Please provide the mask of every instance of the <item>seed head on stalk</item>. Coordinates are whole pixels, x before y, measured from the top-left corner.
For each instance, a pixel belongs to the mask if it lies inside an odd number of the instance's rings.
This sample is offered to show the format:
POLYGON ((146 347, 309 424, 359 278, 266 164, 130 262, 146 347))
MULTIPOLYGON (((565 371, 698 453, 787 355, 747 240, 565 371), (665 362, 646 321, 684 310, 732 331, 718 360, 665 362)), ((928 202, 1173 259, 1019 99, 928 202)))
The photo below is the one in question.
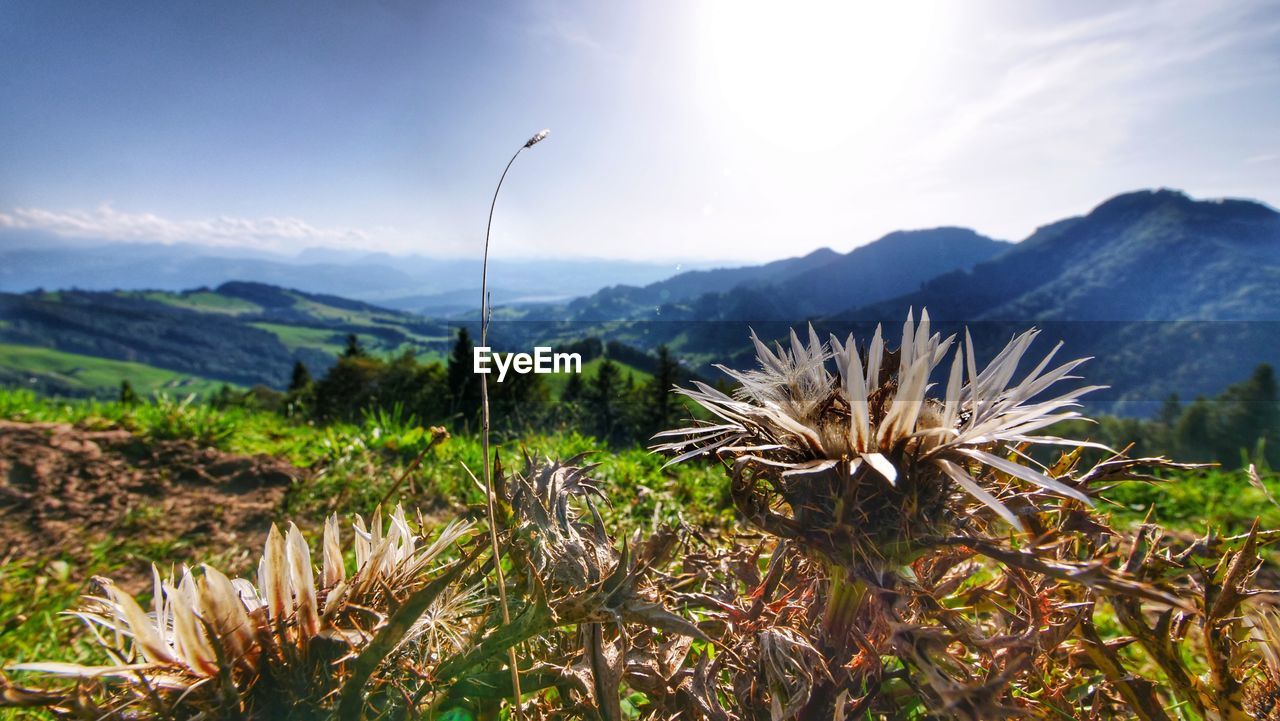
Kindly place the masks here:
MULTIPOLYGON (((497 524, 494 493, 492 463, 489 452, 491 419, 488 395, 488 375, 481 374, 483 476, 486 496, 486 510, 494 569, 498 583, 503 624, 510 624, 510 612, 500 559, 500 551, 497 538, 497 524)), ((524 145, 515 152, 504 169, 493 195, 486 231, 482 268, 482 296, 480 330, 480 347, 487 346, 487 334, 490 317, 490 300, 487 288, 487 271, 492 223, 496 202, 507 173, 522 151, 532 147, 549 136, 549 129, 543 129, 528 139, 524 145)), ((508 656, 513 690, 513 711, 519 712, 521 692, 514 645, 509 650, 508 656)))

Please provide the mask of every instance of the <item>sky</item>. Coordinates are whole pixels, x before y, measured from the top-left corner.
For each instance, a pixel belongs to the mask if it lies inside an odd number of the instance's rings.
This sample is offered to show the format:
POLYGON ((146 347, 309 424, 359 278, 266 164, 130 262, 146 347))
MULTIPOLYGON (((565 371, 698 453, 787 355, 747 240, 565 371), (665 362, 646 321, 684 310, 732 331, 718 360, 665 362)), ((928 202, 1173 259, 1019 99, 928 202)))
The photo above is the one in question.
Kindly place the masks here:
POLYGON ((0 0, 0 246, 24 233, 69 238, 232 245, 289 253, 316 246, 452 257, 479 256, 494 184, 512 153, 544 126, 552 135, 517 159, 502 191, 493 228, 494 257, 610 257, 660 262, 694 260, 753 262, 797 255, 825 246, 844 252, 894 230, 959 224, 1000 239, 1021 240, 1040 225, 1084 212, 1116 193, 1151 187, 1175 187, 1197 197, 1244 197, 1280 205, 1280 3, 1052 2, 997 0, 914 2, 703 0, 430 3, 406 0, 119 2, 0 0))

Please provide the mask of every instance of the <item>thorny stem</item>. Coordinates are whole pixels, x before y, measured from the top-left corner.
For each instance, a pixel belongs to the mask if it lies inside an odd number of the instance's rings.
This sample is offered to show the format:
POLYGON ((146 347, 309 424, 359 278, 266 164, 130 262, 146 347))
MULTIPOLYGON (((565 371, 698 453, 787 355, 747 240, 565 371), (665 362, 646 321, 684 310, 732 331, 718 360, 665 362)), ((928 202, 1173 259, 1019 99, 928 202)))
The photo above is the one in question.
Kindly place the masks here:
POLYGON ((833 675, 842 675, 844 666, 849 660, 860 636, 856 627, 858 617, 868 596, 868 587, 865 582, 851 575, 847 569, 837 564, 829 566, 829 587, 826 606, 821 619, 821 627, 826 648, 825 677, 820 675, 801 714, 802 719, 831 714, 839 683, 833 675))
MULTIPOLYGON (((495 500, 492 474, 493 468, 490 458, 490 410, 488 394, 488 374, 481 374, 483 475, 484 475, 487 507, 487 517, 494 564, 499 592, 501 611, 504 625, 510 625, 510 614, 497 537, 495 500)), ((526 145, 517 150, 504 169, 494 193, 487 223, 482 266, 482 297, 480 331, 480 347, 487 347, 487 334, 490 316, 489 295, 487 288, 487 270, 489 254, 491 226, 498 196, 507 172, 526 145)), ((515 645, 508 647, 508 661, 512 682, 513 705, 512 713, 518 716, 521 702, 521 693, 515 645)))
POLYGON ((867 595, 867 585, 859 579, 850 578, 847 570, 835 565, 830 574, 830 583, 827 604, 823 614, 822 626, 826 640, 831 649, 841 654, 851 651, 854 645, 853 628, 867 595))

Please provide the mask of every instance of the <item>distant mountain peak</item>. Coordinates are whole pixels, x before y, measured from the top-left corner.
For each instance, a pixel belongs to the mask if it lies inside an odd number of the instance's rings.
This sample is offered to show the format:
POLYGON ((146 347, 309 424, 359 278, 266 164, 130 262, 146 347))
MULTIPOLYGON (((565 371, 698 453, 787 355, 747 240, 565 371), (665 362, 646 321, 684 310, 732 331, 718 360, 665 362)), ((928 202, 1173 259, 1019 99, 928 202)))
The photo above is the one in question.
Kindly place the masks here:
POLYGON ((1245 219, 1260 219, 1277 215, 1277 211, 1263 203, 1253 200, 1229 198, 1211 198, 1197 199, 1180 190, 1168 188, 1158 188, 1133 191, 1117 195, 1101 203, 1087 214, 1086 218, 1101 219, 1123 215, 1148 212, 1169 207, 1184 210, 1198 210, 1218 216, 1223 213, 1238 215, 1245 219))
POLYGON ((828 260, 836 258, 840 256, 840 253, 829 247, 821 247, 803 256, 804 259, 809 260, 828 260))
POLYGON ((1005 241, 994 240, 970 228, 959 226, 937 226, 939 227, 898 230, 893 231, 852 251, 856 252, 863 249, 885 246, 895 246, 900 249, 908 247, 918 249, 934 247, 941 248, 957 244, 965 244, 985 246, 994 243, 1005 245, 1005 241))
POLYGON ((936 226, 938 227, 896 230, 889 233, 874 242, 903 238, 935 236, 942 233, 951 234, 982 237, 976 230, 961 226, 936 226))

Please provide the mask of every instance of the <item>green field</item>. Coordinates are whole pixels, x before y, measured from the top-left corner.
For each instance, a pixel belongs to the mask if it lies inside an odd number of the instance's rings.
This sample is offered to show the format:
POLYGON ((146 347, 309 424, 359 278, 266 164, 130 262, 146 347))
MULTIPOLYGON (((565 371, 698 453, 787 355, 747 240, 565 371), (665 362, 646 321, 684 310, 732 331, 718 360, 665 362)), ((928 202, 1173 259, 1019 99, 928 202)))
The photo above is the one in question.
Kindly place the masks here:
POLYGON ((12 379, 13 384, 42 385, 46 387, 64 388, 66 393, 103 396, 118 393, 122 381, 127 379, 139 394, 146 395, 162 392, 203 395, 215 391, 224 383, 186 375, 138 363, 112 360, 34 347, 0 344, 0 366, 12 379))
POLYGON ((190 291, 178 294, 163 292, 150 292, 135 294, 147 299, 186 309, 204 312, 215 312, 236 315, 261 312, 262 308, 256 304, 239 298, 226 296, 210 291, 190 291))
MULTIPOLYGON (((255 322, 252 326, 272 333, 290 350, 301 348, 311 348, 335 355, 340 354, 344 347, 343 336, 330 329, 324 329, 264 322, 255 322)), ((359 335, 360 342, 366 346, 377 342, 372 336, 359 335)))

